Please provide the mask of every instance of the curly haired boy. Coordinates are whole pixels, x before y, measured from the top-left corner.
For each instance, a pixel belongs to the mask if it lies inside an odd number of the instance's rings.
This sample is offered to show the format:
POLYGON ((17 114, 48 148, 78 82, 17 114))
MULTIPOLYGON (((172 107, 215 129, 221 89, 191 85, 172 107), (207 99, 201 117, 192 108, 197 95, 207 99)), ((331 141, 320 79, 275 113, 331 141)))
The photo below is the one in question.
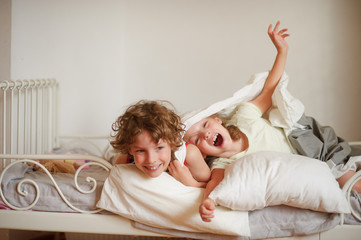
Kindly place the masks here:
POLYGON ((114 149, 118 150, 120 153, 115 163, 128 163, 134 161, 137 168, 150 177, 158 177, 164 172, 168 170, 170 174, 185 185, 196 187, 205 187, 210 177, 210 170, 198 148, 192 144, 186 144, 186 154, 185 167, 175 158, 175 151, 183 145, 183 139, 184 127, 179 116, 171 109, 172 105, 166 101, 149 101, 143 100, 131 106, 113 123, 112 130, 114 131, 113 140, 110 142, 114 149))

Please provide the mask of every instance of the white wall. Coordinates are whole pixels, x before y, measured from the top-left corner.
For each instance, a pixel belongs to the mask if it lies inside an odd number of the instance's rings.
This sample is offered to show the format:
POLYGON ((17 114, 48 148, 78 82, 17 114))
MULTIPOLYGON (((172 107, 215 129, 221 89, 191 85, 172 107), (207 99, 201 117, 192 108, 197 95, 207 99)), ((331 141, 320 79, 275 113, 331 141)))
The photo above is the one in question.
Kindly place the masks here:
POLYGON ((0 55, 0 81, 3 80, 9 80, 10 76, 10 64, 11 52, 10 54, 11 44, 11 0, 0 0, 0 55))
POLYGON ((361 90, 361 0, 298 0, 278 0, 233 1, 227 0, 84 0, 12 0, 12 48, 11 79, 54 77, 61 83, 61 111, 60 134, 108 134, 112 123, 125 107, 141 99, 166 99, 171 101, 180 113, 205 106, 229 96, 245 84, 251 74, 268 70, 272 65, 276 52, 266 33, 268 24, 281 20, 282 27, 288 27, 291 35, 288 40, 290 48, 286 70, 291 80, 289 90, 304 102, 307 114, 315 117, 323 124, 333 126, 339 135, 350 141, 361 140, 361 111, 359 94, 361 90))

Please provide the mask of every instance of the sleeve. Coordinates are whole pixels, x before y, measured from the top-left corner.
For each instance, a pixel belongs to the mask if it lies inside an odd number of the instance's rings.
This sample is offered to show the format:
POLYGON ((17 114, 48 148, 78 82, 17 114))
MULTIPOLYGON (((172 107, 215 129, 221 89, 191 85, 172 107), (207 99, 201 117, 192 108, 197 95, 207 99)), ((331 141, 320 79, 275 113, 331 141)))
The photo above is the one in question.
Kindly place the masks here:
POLYGON ((239 104, 238 108, 235 113, 227 123, 227 125, 243 126, 241 125, 245 124, 251 124, 256 120, 260 120, 258 119, 262 118, 262 114, 259 108, 253 104, 248 102, 244 102, 240 104, 239 104))
POLYGON ((224 169, 225 167, 233 162, 233 160, 228 158, 217 158, 213 160, 212 161, 211 166, 211 170, 218 169, 224 169))
POLYGON ((262 114, 260 110, 257 106, 252 103, 248 102, 245 102, 240 104, 235 115, 238 118, 253 119, 257 119, 262 117, 262 114))
POLYGON ((181 147, 178 148, 178 150, 174 152, 174 154, 176 158, 181 164, 183 166, 185 162, 186 154, 186 144, 187 143, 183 142, 181 147))

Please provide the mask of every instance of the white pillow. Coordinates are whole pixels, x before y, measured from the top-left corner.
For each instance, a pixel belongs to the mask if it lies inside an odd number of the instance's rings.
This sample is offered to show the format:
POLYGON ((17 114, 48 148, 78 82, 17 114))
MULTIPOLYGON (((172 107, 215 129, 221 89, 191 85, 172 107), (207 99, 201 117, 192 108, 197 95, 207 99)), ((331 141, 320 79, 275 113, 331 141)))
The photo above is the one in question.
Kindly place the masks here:
POLYGON ((245 211, 259 209, 273 205, 284 205, 324 212, 350 213, 348 203, 339 186, 326 163, 315 159, 293 154, 274 152, 259 152, 244 156, 225 168, 225 176, 221 183, 210 193, 210 198, 220 205, 236 210, 241 210, 245 211))
POLYGON ((167 173, 162 173, 158 178, 151 178, 140 171, 132 164, 120 164, 113 167, 109 176, 105 182, 100 199, 96 206, 147 225, 160 228, 174 229, 193 232, 208 232, 218 234, 250 236, 250 232, 248 220, 248 213, 241 211, 233 211, 227 208, 218 206, 215 211, 215 218, 210 222, 203 222, 199 215, 198 209, 203 197, 203 189, 200 188, 188 187, 179 182, 167 173))

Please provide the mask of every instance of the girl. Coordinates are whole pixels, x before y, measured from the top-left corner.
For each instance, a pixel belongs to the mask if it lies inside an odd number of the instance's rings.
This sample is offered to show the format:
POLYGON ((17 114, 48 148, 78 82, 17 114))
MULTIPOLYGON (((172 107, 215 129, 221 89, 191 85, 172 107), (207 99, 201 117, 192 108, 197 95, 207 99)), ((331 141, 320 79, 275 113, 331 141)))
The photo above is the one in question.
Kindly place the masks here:
POLYGON ((248 103, 241 103, 235 113, 227 124, 227 128, 222 125, 222 120, 216 117, 208 117, 196 123, 187 130, 184 139, 196 145, 204 155, 209 156, 219 157, 213 161, 211 178, 206 187, 204 195, 204 200, 199 208, 201 219, 209 223, 214 216, 215 202, 208 197, 210 193, 219 183, 223 179, 225 166, 231 163, 243 155, 259 151, 270 151, 287 152, 292 153, 292 149, 289 145, 286 137, 282 130, 274 127, 266 120, 261 117, 272 106, 272 95, 284 71, 288 49, 288 44, 284 39, 290 35, 286 33, 288 29, 279 30, 280 21, 278 21, 274 28, 270 24, 268 30, 268 34, 277 50, 277 55, 272 68, 267 78, 263 89, 257 97, 248 103))
MULTIPOLYGON (((208 197, 210 193, 224 177, 224 167, 242 156, 253 152, 264 151, 292 152, 292 148, 289 144, 285 135, 280 129, 271 126, 269 122, 261 117, 272 106, 272 95, 284 71, 288 49, 288 45, 284 38, 289 36, 286 29, 278 30, 280 22, 278 22, 273 30, 271 24, 268 29, 268 34, 277 50, 277 55, 273 66, 267 78, 263 89, 259 95, 250 102, 240 104, 236 112, 228 122, 226 126, 222 125, 222 120, 216 117, 210 117, 203 119, 190 127, 186 133, 184 139, 193 143, 197 146, 204 155, 219 157, 212 165, 212 170, 211 179, 208 183, 205 191, 204 200, 199 209, 202 220, 209 222, 214 216, 215 203, 208 197)), ((350 170, 337 179, 341 188, 349 178, 355 174, 355 171, 350 170)), ((361 192, 361 179, 353 187, 356 191, 361 192)))
POLYGON ((115 133, 111 142, 110 142, 114 149, 118 150, 120 153, 115 163, 128 163, 134 161, 137 168, 150 177, 157 177, 169 169, 170 174, 185 185, 196 187, 205 187, 206 183, 210 177, 210 170, 197 147, 191 144, 187 144, 186 149, 186 158, 185 162, 186 166, 181 166, 180 162, 176 161, 175 151, 183 145, 183 125, 179 116, 173 111, 164 105, 169 102, 153 101, 145 101, 143 100, 129 107, 124 114, 118 117, 112 128, 115 133))

